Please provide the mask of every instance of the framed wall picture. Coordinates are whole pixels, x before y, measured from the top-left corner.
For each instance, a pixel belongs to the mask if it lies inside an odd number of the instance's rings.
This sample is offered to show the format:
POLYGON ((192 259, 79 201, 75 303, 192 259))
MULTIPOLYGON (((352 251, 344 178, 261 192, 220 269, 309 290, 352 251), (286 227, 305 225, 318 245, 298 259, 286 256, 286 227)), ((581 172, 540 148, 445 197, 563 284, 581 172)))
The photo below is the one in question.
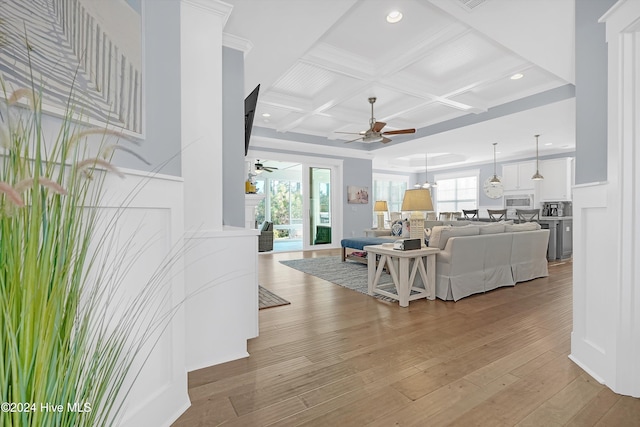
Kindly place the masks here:
MULTIPOLYGON (((1 0, 2 18, 0 25, 2 36, 0 47, 0 73, 9 94, 18 89, 32 86, 32 80, 42 92, 42 110, 57 116, 63 115, 70 100, 77 115, 74 119, 82 123, 98 126, 106 125, 133 136, 142 137, 144 131, 142 13, 140 0, 43 0, 39 1, 1 0)), ((0 91, 0 97, 6 95, 0 91)))
POLYGON ((368 187, 352 186, 347 186, 347 202, 351 204, 366 204, 369 202, 369 198, 368 187))

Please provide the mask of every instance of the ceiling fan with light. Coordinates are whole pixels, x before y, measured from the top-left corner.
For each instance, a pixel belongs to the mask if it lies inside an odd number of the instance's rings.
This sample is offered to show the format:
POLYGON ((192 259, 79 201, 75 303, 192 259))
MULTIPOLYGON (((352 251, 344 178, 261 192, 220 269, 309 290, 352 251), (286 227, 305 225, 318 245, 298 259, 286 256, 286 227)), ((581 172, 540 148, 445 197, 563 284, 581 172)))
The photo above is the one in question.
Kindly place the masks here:
POLYGON ((366 143, 381 142, 386 144, 392 140, 385 136, 388 135, 409 134, 417 132, 415 129, 402 129, 382 132, 382 130, 387 123, 379 122, 374 118, 373 105, 376 101, 377 97, 371 97, 367 99, 371 105, 371 117, 369 122, 370 126, 368 130, 357 133, 351 132, 338 132, 336 133, 355 134, 362 135, 355 139, 345 142, 348 143, 356 141, 361 141, 366 143))
POLYGON ((259 174, 265 171, 268 172, 273 172, 274 170, 278 170, 278 168, 274 167, 265 166, 261 163, 259 159, 256 159, 255 168, 256 173, 259 174))

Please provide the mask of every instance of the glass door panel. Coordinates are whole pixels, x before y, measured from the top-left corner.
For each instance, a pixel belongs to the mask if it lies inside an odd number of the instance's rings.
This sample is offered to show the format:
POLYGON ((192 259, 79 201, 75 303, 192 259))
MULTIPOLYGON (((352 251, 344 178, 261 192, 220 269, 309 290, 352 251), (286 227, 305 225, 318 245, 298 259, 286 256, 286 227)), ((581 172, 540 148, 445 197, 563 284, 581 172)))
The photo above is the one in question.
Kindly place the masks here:
POLYGON ((308 243, 310 246, 326 244, 330 244, 332 240, 331 219, 332 208, 331 203, 331 169, 327 168, 309 167, 309 238, 308 243))

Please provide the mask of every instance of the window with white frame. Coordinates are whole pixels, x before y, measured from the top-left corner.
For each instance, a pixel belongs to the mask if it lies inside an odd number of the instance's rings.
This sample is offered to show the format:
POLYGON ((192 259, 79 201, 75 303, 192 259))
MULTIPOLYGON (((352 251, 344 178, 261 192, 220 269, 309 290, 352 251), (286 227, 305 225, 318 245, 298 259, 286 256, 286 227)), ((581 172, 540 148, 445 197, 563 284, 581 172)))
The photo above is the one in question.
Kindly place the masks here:
POLYGON ((458 174, 448 174, 436 175, 435 178, 438 185, 435 205, 438 213, 443 212, 462 212, 463 209, 478 209, 478 191, 479 171, 466 171, 458 174))
MULTIPOLYGON (((379 174, 373 174, 373 202, 380 200, 387 201, 389 212, 400 212, 404 194, 408 187, 409 180, 408 176, 379 174)), ((374 226, 378 227, 377 220, 377 213, 373 212, 373 222, 374 226)), ((389 215, 385 214, 385 220, 389 220, 389 215)))

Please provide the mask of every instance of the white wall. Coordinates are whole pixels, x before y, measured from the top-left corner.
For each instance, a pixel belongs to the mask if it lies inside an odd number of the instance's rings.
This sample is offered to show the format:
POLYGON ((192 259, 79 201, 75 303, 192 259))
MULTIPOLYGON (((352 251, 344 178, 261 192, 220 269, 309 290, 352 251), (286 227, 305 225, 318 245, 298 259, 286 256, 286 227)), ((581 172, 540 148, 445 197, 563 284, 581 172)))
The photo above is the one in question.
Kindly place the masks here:
POLYGON ((143 310, 138 322, 142 329, 139 334, 130 337, 132 344, 144 339, 149 339, 132 368, 130 379, 139 374, 125 403, 121 426, 167 426, 189 406, 184 348, 185 344, 184 290, 183 263, 181 255, 183 237, 182 180, 174 177, 154 175, 126 170, 126 175, 123 180, 112 174, 107 175, 104 197, 100 207, 104 220, 100 223, 101 227, 115 218, 119 218, 113 233, 117 237, 109 241, 108 253, 110 259, 123 256, 124 265, 113 264, 110 268, 115 271, 129 267, 120 286, 108 295, 119 304, 115 304, 116 310, 126 310, 127 302, 149 289, 153 289, 141 306, 143 310), (155 280, 154 276, 159 273, 161 280, 155 280))
POLYGON ((633 0, 621 0, 604 17, 608 47, 608 88, 607 181, 581 185, 574 187, 574 271, 573 328, 571 340, 571 359, 599 381, 605 384, 617 393, 640 397, 640 371, 638 363, 640 359, 640 252, 640 234, 638 228, 640 204, 640 179, 636 172, 640 166, 640 155, 638 151, 640 144, 638 117, 640 113, 640 2, 633 0))

